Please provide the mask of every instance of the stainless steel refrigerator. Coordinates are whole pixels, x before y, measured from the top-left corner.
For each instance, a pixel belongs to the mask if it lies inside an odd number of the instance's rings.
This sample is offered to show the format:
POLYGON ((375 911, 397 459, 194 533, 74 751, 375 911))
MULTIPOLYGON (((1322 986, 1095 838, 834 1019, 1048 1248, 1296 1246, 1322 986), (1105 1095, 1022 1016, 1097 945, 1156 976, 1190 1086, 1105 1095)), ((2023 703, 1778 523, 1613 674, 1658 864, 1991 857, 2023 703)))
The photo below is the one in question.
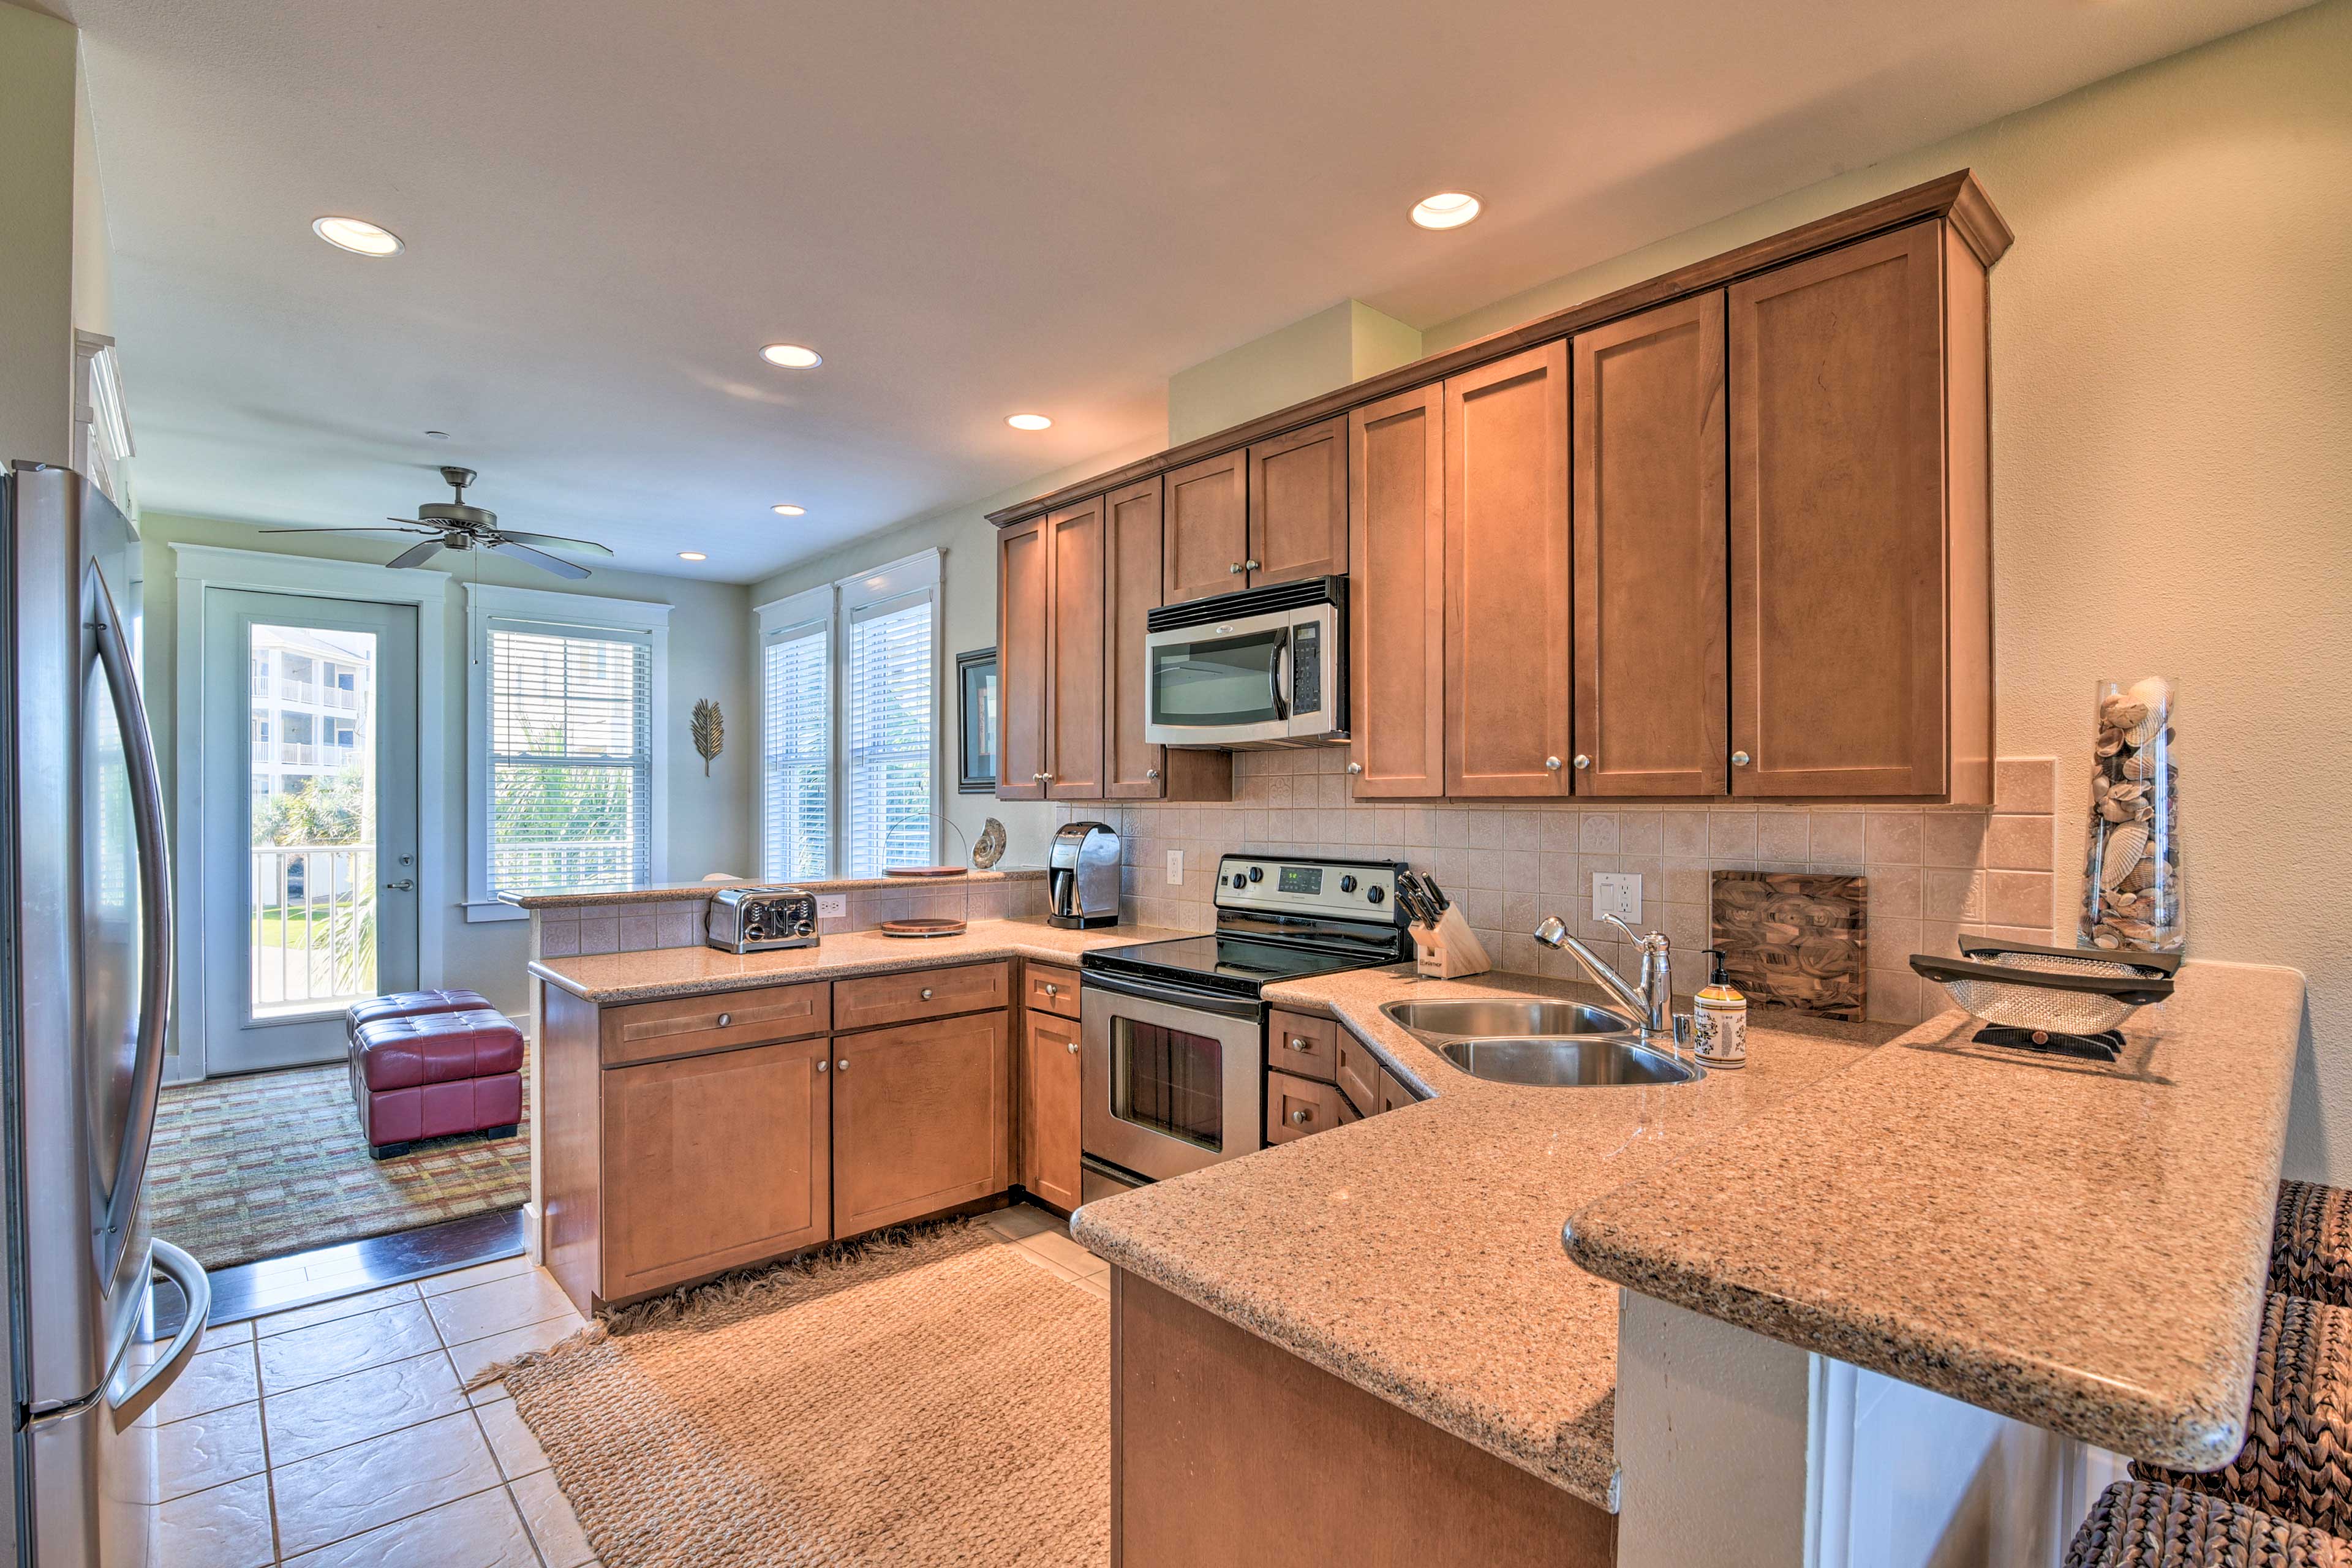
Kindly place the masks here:
POLYGON ((185 1252, 148 1236, 142 1194, 161 1080, 172 968, 171 880, 160 783, 136 675, 128 600, 135 543, 130 525, 104 494, 73 471, 19 463, 0 479, 0 675, 8 697, 0 721, 0 1149, 13 1440, 6 1509, 15 1562, 35 1568, 144 1568, 157 1561, 156 1436, 141 1419, 195 1355, 210 1296, 203 1271, 185 1252), (153 1295, 182 1304, 181 1323, 160 1341, 151 1323, 153 1295), (158 1276, 177 1289, 150 1294, 158 1276))

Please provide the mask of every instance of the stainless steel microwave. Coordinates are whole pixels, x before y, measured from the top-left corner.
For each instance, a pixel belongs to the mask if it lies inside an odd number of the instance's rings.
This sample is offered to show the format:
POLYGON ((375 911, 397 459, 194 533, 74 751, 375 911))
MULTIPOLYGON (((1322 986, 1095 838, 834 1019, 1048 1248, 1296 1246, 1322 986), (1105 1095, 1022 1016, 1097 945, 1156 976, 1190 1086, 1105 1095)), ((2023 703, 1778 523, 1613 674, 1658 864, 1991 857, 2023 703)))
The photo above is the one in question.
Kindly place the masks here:
POLYGON ((1147 616, 1146 740, 1164 746, 1242 749, 1307 746, 1348 738, 1347 578, 1329 575, 1160 607, 1147 616))

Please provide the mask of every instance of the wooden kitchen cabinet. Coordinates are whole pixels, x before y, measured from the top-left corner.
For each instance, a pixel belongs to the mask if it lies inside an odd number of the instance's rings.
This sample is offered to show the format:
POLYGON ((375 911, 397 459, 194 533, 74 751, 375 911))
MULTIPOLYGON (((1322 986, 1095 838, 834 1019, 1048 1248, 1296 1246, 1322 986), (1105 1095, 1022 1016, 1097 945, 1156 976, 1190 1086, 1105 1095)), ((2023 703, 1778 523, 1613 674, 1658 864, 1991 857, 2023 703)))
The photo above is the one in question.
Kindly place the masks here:
POLYGON ((606 1300, 628 1298, 823 1242, 832 1237, 829 1041, 817 1038, 608 1069, 602 1074, 602 1260, 594 1294, 606 1300))
POLYGON ((1350 626, 1350 787, 1355 798, 1437 797, 1445 794, 1445 556, 1444 386, 1433 383, 1359 408, 1349 415, 1349 551, 1350 626))
POLYGON ((999 717, 997 798, 1007 801, 1045 799, 1045 730, 1050 565, 1043 517, 1003 530, 998 538, 999 717))
POLYGON ((1148 696, 1147 621, 1150 612, 1161 605, 1164 542, 1162 481, 1157 477, 1105 496, 1105 622, 1108 638, 1100 689, 1105 743, 1103 799, 1226 801, 1232 797, 1230 752, 1162 747, 1147 742, 1148 696))
POLYGON ((1270 1070, 1266 1073, 1265 1138, 1268 1145, 1291 1142, 1338 1126, 1343 1100, 1335 1084, 1296 1077, 1285 1071, 1270 1070))
POLYGON ((834 1226, 837 1235, 849 1236, 990 1195, 1012 1184, 1012 1060, 1006 1013, 1001 1011, 923 1022, 835 1038, 833 1070, 834 1226))
POLYGON ((1237 591, 1246 586, 1246 563, 1248 559, 1247 448, 1242 447, 1171 470, 1165 475, 1165 524, 1163 592, 1169 604, 1237 591))
POLYGON ((1912 796, 1989 804, 1992 755, 1984 267, 1951 225, 1925 221, 1734 282, 1728 290, 1731 794, 1771 797, 1912 796))
POLYGON ((1045 795, 1052 799, 1097 799, 1104 794, 1106 639, 1105 631, 1105 506, 1100 497, 1047 515, 1045 525, 1049 579, 1045 673, 1045 795))
POLYGON ((1445 494, 1445 794, 1470 796, 1556 796, 1569 794, 1571 638, 1569 493, 1569 372, 1566 342, 1555 341, 1452 377, 1444 383, 1445 494))
POLYGON ((1574 793, 1597 796, 1690 796, 1724 794, 1728 772, 1727 609, 1724 297, 1712 292, 1675 301, 1579 334, 1572 340, 1575 619, 1574 793))
POLYGON ((1337 416, 1248 447, 1247 511, 1249 520, 1245 580, 1251 588, 1347 573, 1349 558, 1349 506, 1348 419, 1337 416))
POLYGON ((1021 1102, 1021 1183, 1034 1196, 1067 1213, 1081 1202, 1080 1063, 1081 1037, 1079 1022, 1054 1012, 1032 1011, 1025 1015, 1021 1102))
POLYGON ((1296 1076, 1336 1083, 1336 1061, 1337 1043, 1340 1031, 1333 1019, 1272 1009, 1268 1020, 1268 1066, 1296 1076))

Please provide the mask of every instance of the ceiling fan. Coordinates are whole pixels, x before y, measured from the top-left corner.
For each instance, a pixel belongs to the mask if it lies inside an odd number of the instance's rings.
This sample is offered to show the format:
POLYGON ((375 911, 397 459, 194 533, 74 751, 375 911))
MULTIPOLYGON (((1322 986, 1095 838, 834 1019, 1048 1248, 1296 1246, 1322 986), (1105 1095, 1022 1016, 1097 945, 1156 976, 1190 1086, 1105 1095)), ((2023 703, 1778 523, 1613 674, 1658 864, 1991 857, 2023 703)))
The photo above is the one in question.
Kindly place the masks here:
POLYGON ((263 533, 357 532, 429 533, 433 536, 402 552, 386 564, 394 568, 421 567, 440 550, 465 551, 481 548, 509 555, 564 577, 578 579, 591 576, 590 570, 548 553, 536 545, 610 556, 613 550, 598 542, 499 528, 495 512, 464 503, 464 490, 477 479, 474 469, 446 465, 439 471, 455 493, 452 502, 422 504, 415 519, 388 518, 391 527, 323 527, 261 530, 263 533))

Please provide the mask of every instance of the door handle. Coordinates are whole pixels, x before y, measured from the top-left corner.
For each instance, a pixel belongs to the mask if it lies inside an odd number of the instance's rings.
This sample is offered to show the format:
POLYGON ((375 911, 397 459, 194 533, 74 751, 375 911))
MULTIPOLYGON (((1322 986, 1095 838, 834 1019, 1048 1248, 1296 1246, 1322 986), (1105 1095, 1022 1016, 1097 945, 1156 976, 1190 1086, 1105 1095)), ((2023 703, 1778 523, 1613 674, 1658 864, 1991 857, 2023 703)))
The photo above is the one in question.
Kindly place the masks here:
POLYGON ((413 891, 415 887, 415 878, 404 878, 395 881, 386 882, 383 886, 385 890, 392 890, 406 892, 413 891))
POLYGON ((184 1299, 184 1322, 165 1352, 137 1381, 118 1394, 110 1388, 108 1401, 118 1433, 131 1426, 169 1391, 200 1348, 211 1305, 210 1283, 205 1270, 188 1253, 159 1238, 152 1243, 151 1261, 153 1271, 163 1275, 178 1287, 184 1299))
POLYGON ((1288 669, 1290 634, 1286 628, 1276 633, 1269 669, 1270 690, 1275 721, 1286 722, 1291 715, 1285 689, 1288 669))

